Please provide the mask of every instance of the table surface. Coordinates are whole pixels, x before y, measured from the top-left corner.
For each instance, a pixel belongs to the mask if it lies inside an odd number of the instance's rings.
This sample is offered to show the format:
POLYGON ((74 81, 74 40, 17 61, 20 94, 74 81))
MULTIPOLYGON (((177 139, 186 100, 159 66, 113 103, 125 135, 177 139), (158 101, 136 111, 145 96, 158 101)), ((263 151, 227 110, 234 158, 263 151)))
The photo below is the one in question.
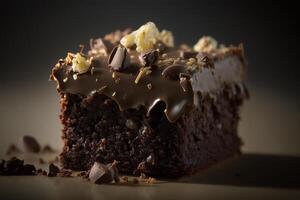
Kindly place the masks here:
MULTIPOLYGON (((0 176, 0 195, 6 199, 127 199, 222 199, 226 198, 247 199, 300 199, 300 150, 299 146, 300 136, 300 111, 298 103, 291 98, 281 96, 275 93, 251 88, 251 99, 247 101, 241 111, 241 122, 239 128, 239 133, 245 143, 243 147, 243 155, 228 160, 190 177, 184 177, 178 180, 170 180, 158 179, 155 184, 125 185, 110 184, 106 185, 96 185, 78 178, 51 178, 39 176, 13 177, 0 176)), ((8 144, 14 143, 21 147, 20 139, 24 135, 34 135, 42 145, 48 144, 57 149, 61 149, 60 132, 61 127, 58 118, 59 107, 57 95, 53 89, 53 85, 22 86, 23 88, 5 88, 0 95, 0 118, 1 122, 0 131, 0 158, 4 158, 8 144)), ((25 157, 25 161, 32 162, 45 155, 26 154, 19 157, 25 157)), ((49 153, 48 157, 56 156, 49 153)))

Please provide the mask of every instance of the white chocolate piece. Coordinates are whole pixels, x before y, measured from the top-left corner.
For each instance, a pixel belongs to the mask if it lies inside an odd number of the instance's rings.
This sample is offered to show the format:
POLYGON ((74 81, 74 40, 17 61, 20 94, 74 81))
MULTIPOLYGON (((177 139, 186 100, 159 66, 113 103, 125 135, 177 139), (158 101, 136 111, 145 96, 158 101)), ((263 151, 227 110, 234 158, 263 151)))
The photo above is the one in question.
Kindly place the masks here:
POLYGON ((74 72, 78 72, 79 74, 87 72, 89 69, 91 64, 91 60, 88 60, 83 56, 79 53, 77 53, 72 60, 72 68, 74 72))
POLYGON ((216 49, 218 45, 217 41, 213 38, 209 36, 203 36, 203 37, 199 39, 197 43, 193 46, 194 51, 203 52, 211 52, 212 50, 216 49))

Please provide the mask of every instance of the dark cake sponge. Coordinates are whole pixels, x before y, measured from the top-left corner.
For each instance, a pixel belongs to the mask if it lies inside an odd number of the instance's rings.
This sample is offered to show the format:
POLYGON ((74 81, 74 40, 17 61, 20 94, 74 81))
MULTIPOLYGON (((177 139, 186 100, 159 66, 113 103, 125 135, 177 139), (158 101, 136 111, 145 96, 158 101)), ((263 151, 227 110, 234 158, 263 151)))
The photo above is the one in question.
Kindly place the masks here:
POLYGON ((76 170, 88 170, 96 160, 105 164, 116 160, 120 161, 118 167, 121 172, 130 174, 143 172, 153 176, 176 177, 192 173, 240 152, 241 141, 237 135, 237 127, 239 119, 239 107, 247 94, 241 85, 231 84, 233 85, 225 85, 223 89, 219 93, 214 96, 206 95, 202 97, 200 93, 199 103, 200 107, 189 113, 185 114, 175 123, 170 123, 167 119, 163 112, 164 108, 164 103, 158 104, 151 113, 149 117, 146 116, 146 110, 143 106, 138 109, 131 109, 121 112, 114 101, 100 94, 96 94, 86 97, 81 95, 67 94, 63 95, 61 99, 62 113, 60 117, 64 126, 63 131, 64 148, 61 154, 61 160, 64 167, 76 170))

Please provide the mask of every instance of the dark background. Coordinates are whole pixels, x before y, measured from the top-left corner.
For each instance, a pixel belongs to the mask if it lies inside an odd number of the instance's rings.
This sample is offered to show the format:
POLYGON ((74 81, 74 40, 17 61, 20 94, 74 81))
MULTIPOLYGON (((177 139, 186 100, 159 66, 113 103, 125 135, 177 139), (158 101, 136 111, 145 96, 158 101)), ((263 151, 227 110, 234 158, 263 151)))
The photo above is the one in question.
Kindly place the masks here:
POLYGON ((0 30, 1 50, 1 66, 0 81, 1 87, 10 85, 29 84, 49 84, 47 80, 51 68, 59 58, 65 57, 67 51, 78 51, 78 45, 87 43, 90 38, 96 38, 114 30, 129 27, 136 28, 150 20, 156 23, 159 29, 168 29, 174 32, 176 44, 186 42, 192 45, 203 35, 210 35, 216 38, 220 43, 228 44, 237 44, 243 41, 249 63, 248 72, 248 80, 250 87, 262 88, 274 91, 287 96, 298 99, 300 69, 297 60, 299 46, 297 12, 297 6, 285 1, 235 1, 231 0, 221 1, 168 1, 164 0, 158 1, 143 1, 139 0, 131 1, 117 1, 113 0, 105 1, 41 1, 29 0, 27 1, 8 1, 1 3, 1 26, 0 30))

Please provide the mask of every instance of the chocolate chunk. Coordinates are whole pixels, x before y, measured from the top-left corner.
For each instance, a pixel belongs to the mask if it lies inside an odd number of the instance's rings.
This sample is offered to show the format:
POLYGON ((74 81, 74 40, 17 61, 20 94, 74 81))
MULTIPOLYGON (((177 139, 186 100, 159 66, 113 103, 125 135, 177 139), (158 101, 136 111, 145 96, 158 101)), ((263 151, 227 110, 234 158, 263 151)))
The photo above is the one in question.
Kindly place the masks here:
POLYGON ((148 53, 144 54, 140 56, 140 59, 142 66, 151 66, 155 64, 158 59, 159 55, 159 52, 157 50, 153 50, 148 53))
POLYGON ((34 137, 30 136, 24 136, 23 139, 23 143, 25 147, 26 151, 34 153, 38 153, 40 150, 40 146, 36 139, 34 137))
POLYGON ((92 182, 96 184, 111 183, 113 180, 112 174, 107 166, 101 163, 97 162, 95 162, 90 171, 89 176, 89 180, 92 182))
POLYGON ((170 66, 169 66, 163 70, 162 75, 167 78, 171 80, 175 80, 173 81, 179 80, 179 74, 181 73, 185 73, 186 71, 185 67, 182 65, 175 64, 170 66))
POLYGON ((48 177, 53 177, 57 176, 57 175, 60 171, 60 170, 57 166, 52 163, 49 165, 49 168, 48 177))
POLYGON ((180 57, 184 59, 195 58, 197 56, 198 52, 188 51, 180 51, 180 57))
POLYGON ((29 164, 25 164, 23 167, 23 174, 26 175, 35 175, 36 173, 36 169, 34 165, 29 164))
POLYGON ((112 51, 109 57, 108 64, 111 69, 115 71, 122 71, 129 67, 130 63, 130 56, 129 56, 127 51, 126 48, 120 45, 118 46, 116 46, 112 51))
POLYGON ((2 160, 0 163, 0 175, 34 175, 36 174, 36 170, 35 166, 29 164, 25 164, 24 166, 24 161, 19 159, 15 157, 10 158, 12 159, 5 161, 6 160, 2 160))
POLYGON ((94 183, 99 184, 107 183, 111 183, 112 181, 119 182, 119 178, 118 171, 117 166, 116 168, 117 162, 115 161, 111 163, 106 165, 103 164, 98 162, 95 162, 90 171, 89 176, 89 180, 94 183))
POLYGON ((36 171, 37 175, 47 176, 47 172, 45 170, 39 169, 36 171))
POLYGON ((6 174, 9 175, 21 175, 23 171, 24 161, 19 159, 15 157, 11 158, 10 160, 6 161, 6 167, 5 165, 6 174))
POLYGON ((6 152, 6 155, 10 155, 20 153, 21 152, 19 148, 14 144, 11 144, 8 148, 6 152))

